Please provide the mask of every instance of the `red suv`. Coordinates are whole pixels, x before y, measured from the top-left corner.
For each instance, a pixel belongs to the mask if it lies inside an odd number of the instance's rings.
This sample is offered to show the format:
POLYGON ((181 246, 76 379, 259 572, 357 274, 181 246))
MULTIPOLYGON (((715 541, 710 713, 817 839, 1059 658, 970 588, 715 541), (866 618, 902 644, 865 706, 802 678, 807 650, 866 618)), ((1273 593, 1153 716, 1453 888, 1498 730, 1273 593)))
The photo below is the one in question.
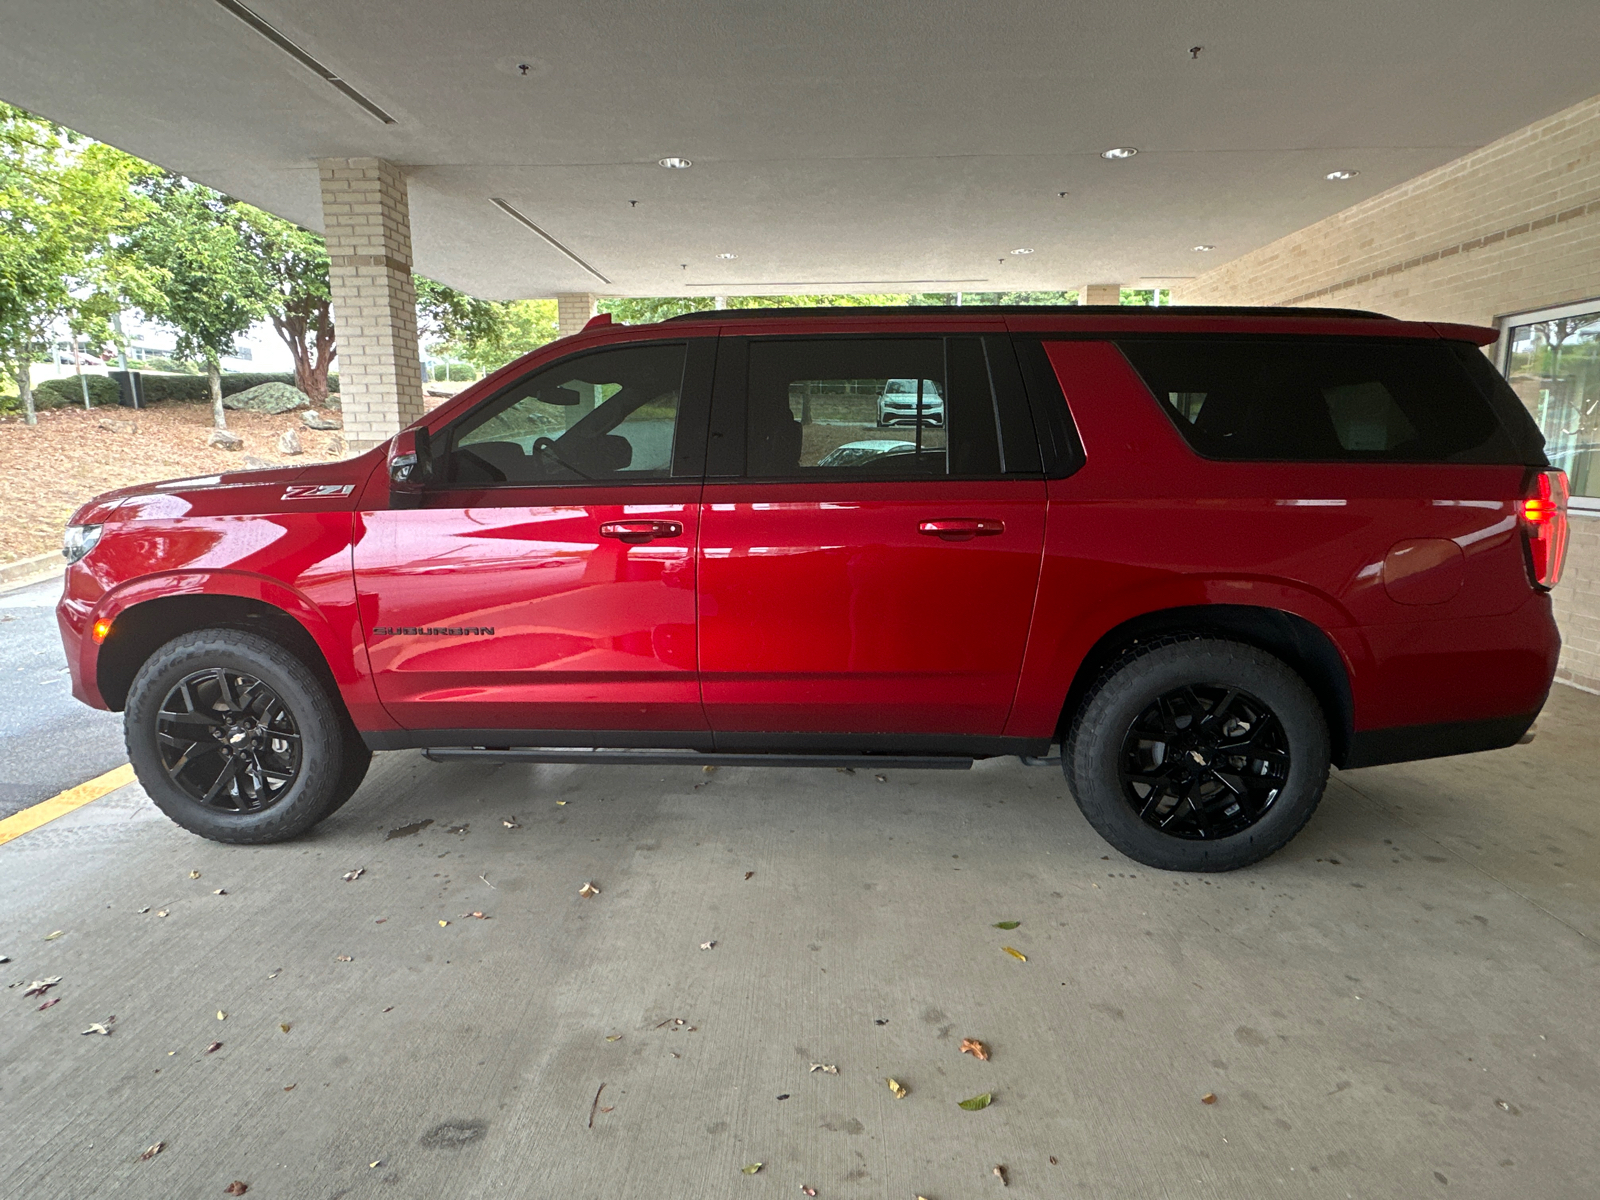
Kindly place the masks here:
POLYGON ((423 748, 435 759, 965 767, 981 756, 1045 758, 1058 743, 1068 786, 1094 828, 1126 855, 1157 868, 1226 871, 1284 846, 1314 812, 1331 765, 1352 767, 1506 747, 1523 739, 1545 700, 1560 646, 1549 599, 1566 543, 1565 476, 1548 468, 1537 426, 1479 350, 1495 333, 1332 309, 937 308, 710 312, 627 328, 603 318, 487 378, 380 447, 344 462, 207 477, 108 492, 73 517, 60 621, 77 698, 125 713, 129 756, 150 798, 183 827, 222 842, 263 843, 306 831, 354 793, 375 750, 423 748), (941 420, 879 425, 886 384, 910 379, 941 404, 941 420))

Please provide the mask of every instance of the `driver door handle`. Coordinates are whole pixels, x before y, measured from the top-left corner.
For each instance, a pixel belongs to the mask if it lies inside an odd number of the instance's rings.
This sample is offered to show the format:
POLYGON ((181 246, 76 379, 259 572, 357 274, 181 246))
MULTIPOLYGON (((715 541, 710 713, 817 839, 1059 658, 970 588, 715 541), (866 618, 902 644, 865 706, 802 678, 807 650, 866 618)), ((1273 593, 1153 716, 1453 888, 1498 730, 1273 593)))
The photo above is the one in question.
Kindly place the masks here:
POLYGON ((680 522, 667 520, 621 520, 602 522, 599 531, 602 537, 615 538, 627 544, 642 544, 658 538, 680 537, 684 529, 680 522))
POLYGON ((969 518, 948 518, 921 521, 918 531, 924 535, 935 536, 947 541, 964 541, 979 536, 995 536, 1004 532, 1004 524, 1001 520, 969 518))

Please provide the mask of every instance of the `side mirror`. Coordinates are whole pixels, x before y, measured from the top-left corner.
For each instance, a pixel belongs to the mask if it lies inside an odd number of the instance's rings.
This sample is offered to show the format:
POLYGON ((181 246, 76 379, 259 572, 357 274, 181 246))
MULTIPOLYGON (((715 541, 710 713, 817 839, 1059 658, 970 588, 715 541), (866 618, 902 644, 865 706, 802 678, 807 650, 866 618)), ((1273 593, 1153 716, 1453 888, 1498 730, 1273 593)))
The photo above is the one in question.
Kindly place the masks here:
POLYGON ((421 506, 425 489, 433 477, 433 462, 430 432, 425 426, 401 432, 397 437, 388 465, 391 490, 391 508, 415 508, 421 506))

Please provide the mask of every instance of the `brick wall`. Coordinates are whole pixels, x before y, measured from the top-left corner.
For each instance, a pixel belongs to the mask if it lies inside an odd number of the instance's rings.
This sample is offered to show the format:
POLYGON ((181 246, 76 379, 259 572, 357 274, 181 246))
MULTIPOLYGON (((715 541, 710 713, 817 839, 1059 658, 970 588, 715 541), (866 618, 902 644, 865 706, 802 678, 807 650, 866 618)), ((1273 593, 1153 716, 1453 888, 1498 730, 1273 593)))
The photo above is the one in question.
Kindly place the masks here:
POLYGON ((370 449, 420 417, 424 413, 417 331, 406 181, 399 167, 375 158, 323 159, 319 163, 333 308, 336 325, 342 411, 346 442, 352 453, 370 449))
MULTIPOLYGON (((1185 304, 1281 304, 1367 308, 1399 317, 1491 325, 1504 315, 1600 297, 1600 99, 1598 95, 1288 236, 1232 260, 1175 289, 1174 301, 1185 304)), ((1565 643, 1558 679, 1600 692, 1600 516, 1575 514, 1566 572, 1553 596, 1565 643)))
POLYGON ((558 334, 561 338, 581 332, 587 322, 597 313, 597 298, 594 294, 582 293, 580 294, 561 294, 557 296, 558 334))

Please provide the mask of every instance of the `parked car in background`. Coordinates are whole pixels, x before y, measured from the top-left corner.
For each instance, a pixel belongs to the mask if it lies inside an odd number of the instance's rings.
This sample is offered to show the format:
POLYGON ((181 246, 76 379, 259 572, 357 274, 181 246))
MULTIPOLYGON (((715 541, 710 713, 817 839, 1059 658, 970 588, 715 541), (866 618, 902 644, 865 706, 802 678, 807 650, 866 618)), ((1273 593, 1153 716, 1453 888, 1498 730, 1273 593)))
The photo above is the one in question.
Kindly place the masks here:
POLYGON ((220 842, 263 843, 304 832, 350 798, 375 751, 416 748, 443 760, 960 768, 996 754, 1058 760, 1081 811, 1114 847, 1151 867, 1215 872, 1254 863, 1286 844, 1313 815, 1332 766, 1346 768, 1509 747, 1525 735, 1546 699, 1560 646, 1548 592, 1560 576, 1567 535, 1565 476, 1549 468, 1536 424, 1480 351, 1495 331, 1317 309, 962 308, 710 312, 625 328, 603 318, 476 383, 376 449, 346 461, 124 488, 94 499, 71 519, 59 620, 77 698, 124 713, 131 762, 151 799, 183 827, 220 842), (884 384, 919 380, 940 416, 899 443, 873 435, 905 393, 884 384))
POLYGON ((943 426, 944 421, 944 404, 939 386, 934 380, 920 379, 891 379, 886 381, 878 401, 878 425, 885 427, 897 425, 917 425, 943 426))

